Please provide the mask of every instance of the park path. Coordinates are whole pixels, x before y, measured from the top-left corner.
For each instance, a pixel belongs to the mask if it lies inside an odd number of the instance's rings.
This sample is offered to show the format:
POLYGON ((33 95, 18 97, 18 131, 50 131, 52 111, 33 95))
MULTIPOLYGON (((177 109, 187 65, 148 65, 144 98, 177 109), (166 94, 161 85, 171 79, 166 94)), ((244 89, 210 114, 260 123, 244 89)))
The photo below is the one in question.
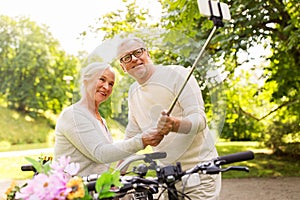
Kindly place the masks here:
POLYGON ((53 148, 46 148, 42 149, 34 149, 28 150, 16 151, 4 152, 0 152, 0 158, 10 157, 23 156, 38 154, 44 154, 51 153, 53 152, 53 148))
POLYGON ((222 185, 221 196, 220 200, 300 200, 300 177, 273 177, 271 178, 253 178, 231 179, 222 179, 222 185))

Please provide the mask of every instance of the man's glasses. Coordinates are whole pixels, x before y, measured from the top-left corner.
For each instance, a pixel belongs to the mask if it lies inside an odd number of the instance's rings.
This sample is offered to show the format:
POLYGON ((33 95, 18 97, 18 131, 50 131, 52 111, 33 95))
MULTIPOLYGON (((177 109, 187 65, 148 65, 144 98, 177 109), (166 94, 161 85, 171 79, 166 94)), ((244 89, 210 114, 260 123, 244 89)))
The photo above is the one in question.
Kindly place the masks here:
POLYGON ((132 56, 133 54, 136 58, 140 58, 138 57, 142 56, 143 52, 147 50, 144 48, 140 48, 136 50, 131 53, 127 54, 121 58, 120 57, 120 62, 122 62, 126 64, 132 61, 132 56))

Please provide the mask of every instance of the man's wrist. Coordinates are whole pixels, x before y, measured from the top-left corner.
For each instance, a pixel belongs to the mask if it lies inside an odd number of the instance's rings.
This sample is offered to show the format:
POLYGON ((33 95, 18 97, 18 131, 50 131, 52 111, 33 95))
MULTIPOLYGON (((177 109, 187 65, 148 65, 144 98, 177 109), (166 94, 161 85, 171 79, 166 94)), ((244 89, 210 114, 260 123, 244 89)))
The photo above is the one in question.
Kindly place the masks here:
POLYGON ((175 118, 173 118, 172 129, 171 131, 174 132, 178 132, 180 123, 180 120, 179 120, 175 118))

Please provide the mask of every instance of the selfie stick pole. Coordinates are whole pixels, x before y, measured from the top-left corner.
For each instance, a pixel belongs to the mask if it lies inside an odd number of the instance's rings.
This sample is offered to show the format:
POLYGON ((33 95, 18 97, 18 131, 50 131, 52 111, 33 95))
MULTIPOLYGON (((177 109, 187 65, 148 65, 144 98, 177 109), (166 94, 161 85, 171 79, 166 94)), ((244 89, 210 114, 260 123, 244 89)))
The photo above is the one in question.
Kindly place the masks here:
MULTIPOLYGON (((222 15, 219 17, 214 16, 212 15, 210 19, 214 22, 214 26, 206 41, 201 50, 199 54, 193 64, 191 70, 182 86, 177 95, 174 99, 168 110, 167 115, 170 115, 177 101, 188 81, 196 67, 196 66, 204 52, 204 51, 208 45, 218 27, 222 27, 224 26, 222 20, 222 15)), ((220 13, 221 13, 220 7, 219 9, 220 13)), ((211 12, 212 14, 212 11, 211 12)))

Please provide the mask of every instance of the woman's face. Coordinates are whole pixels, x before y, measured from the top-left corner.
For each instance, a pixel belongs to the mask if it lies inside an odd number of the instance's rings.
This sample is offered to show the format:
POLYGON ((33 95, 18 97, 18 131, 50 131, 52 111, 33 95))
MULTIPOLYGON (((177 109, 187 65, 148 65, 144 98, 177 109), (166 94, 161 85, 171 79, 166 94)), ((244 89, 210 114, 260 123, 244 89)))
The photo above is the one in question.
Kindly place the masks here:
POLYGON ((95 93, 94 96, 96 104, 97 105, 107 100, 110 95, 111 95, 115 81, 115 75, 111 68, 107 68, 104 72, 100 74, 100 78, 99 76, 98 79, 96 83, 95 93))

